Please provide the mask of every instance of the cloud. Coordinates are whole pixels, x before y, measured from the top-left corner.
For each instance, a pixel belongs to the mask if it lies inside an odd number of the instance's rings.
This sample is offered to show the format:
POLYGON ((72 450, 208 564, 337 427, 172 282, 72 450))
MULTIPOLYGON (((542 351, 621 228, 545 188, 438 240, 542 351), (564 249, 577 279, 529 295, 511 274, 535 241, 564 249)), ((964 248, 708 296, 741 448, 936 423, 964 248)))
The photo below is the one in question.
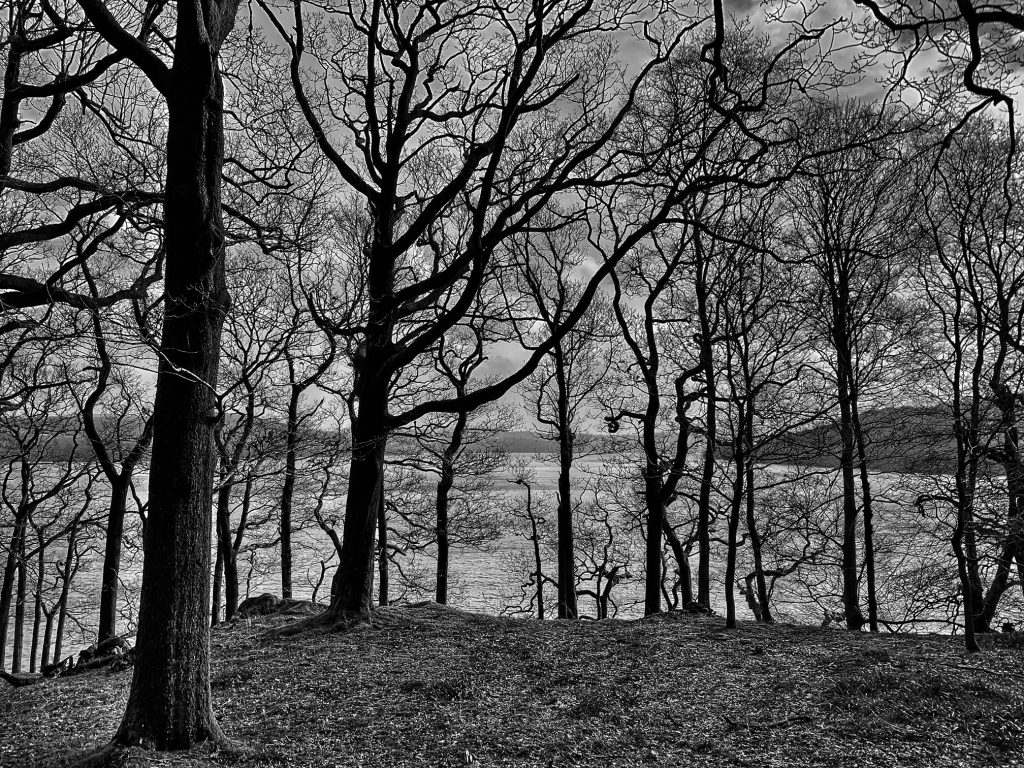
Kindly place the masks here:
POLYGON ((731 12, 746 13, 751 11, 761 5, 761 0, 723 0, 723 7, 727 14, 731 12))

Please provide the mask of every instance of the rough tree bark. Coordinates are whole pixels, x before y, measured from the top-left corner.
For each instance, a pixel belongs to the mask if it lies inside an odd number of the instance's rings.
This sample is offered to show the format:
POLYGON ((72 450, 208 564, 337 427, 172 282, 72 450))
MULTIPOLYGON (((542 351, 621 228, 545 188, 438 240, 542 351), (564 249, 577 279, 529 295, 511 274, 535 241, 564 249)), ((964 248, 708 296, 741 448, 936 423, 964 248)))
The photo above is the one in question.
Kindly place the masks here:
POLYGON ((225 244, 221 205, 221 175, 224 156, 223 89, 219 67, 219 50, 234 24, 238 0, 202 0, 177 5, 173 61, 170 69, 143 43, 120 26, 100 0, 78 0, 97 30, 145 72, 168 101, 167 164, 164 203, 165 267, 164 322, 153 414, 154 431, 150 480, 150 505, 145 529, 143 573, 133 680, 125 713, 113 745, 140 745, 161 750, 189 748, 205 741, 227 743, 212 711, 209 680, 209 604, 212 496, 216 457, 213 430, 220 416, 215 391, 219 363, 221 331, 229 301, 225 278, 225 244))
MULTIPOLYGON (((375 548, 374 544, 381 496, 383 492, 385 452, 388 433, 386 425, 388 386, 364 369, 356 388, 359 400, 356 420, 352 426, 352 449, 340 561, 332 582, 332 604, 327 613, 332 621, 367 615, 372 608, 375 548)), ((386 354, 386 344, 379 344, 367 352, 378 358, 378 366, 386 354)), ((384 337, 390 339, 390 327, 384 337)))

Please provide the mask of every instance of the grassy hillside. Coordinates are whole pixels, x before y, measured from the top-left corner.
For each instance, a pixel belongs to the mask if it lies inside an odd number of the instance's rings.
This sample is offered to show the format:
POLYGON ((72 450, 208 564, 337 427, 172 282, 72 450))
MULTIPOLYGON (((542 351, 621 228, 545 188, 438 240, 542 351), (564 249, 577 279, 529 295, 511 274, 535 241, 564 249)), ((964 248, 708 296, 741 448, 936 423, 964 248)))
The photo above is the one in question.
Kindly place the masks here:
MULTIPOLYGON (((215 706, 225 730, 250 750, 239 754, 201 752, 157 757, 133 754, 122 765, 391 767, 454 766, 756 766, 760 768, 815 766, 1019 766, 1024 744, 1024 634, 983 637, 984 654, 966 658, 956 637, 916 635, 874 637, 837 630, 749 625, 727 632, 723 620, 672 613, 641 621, 547 622, 479 616, 427 605, 378 610, 373 625, 345 633, 309 634, 290 639, 266 639, 262 625, 215 629, 212 677, 215 706)), ((130 683, 130 672, 96 672, 34 686, 0 690, 0 766, 58 766, 103 742, 116 727, 130 683)))

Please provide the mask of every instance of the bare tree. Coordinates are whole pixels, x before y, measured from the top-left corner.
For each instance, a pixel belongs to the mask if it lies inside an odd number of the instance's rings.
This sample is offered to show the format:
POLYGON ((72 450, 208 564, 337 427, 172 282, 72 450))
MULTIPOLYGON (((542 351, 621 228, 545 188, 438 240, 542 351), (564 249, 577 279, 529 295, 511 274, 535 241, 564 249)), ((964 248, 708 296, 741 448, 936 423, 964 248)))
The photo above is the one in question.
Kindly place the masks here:
POLYGON ((21 672, 30 559, 33 553, 29 535, 34 527, 44 528, 42 517, 52 505, 63 511, 64 492, 81 481, 89 472, 90 467, 81 437, 82 426, 68 389, 77 384, 69 368, 47 362, 47 358, 59 348, 51 344, 37 348, 32 359, 24 355, 8 374, 28 393, 19 409, 0 412, 0 432, 4 445, 4 464, 1 490, 3 506, 11 513, 12 525, 0 593, 0 652, 6 653, 13 604, 12 672, 21 672))
POLYGON ((163 199, 165 258, 164 315, 153 417, 153 440, 142 586, 133 681, 125 714, 111 746, 144 744, 157 749, 185 748, 204 741, 226 742, 211 710, 209 682, 209 563, 213 477, 216 460, 212 433, 219 417, 215 395, 222 323, 229 301, 225 279, 225 243, 221 201, 221 171, 224 155, 223 109, 224 94, 219 61, 221 47, 234 26, 238 0, 178 5, 169 65, 163 51, 147 45, 145 34, 164 5, 148 5, 141 15, 127 7, 118 18, 102 0, 78 0, 89 21, 114 50, 136 65, 165 100, 167 109, 166 172, 163 199))
MULTIPOLYGON (((507 404, 490 403, 472 412, 466 410, 451 414, 434 414, 396 432, 398 455, 388 460, 391 466, 405 465, 436 480, 431 494, 424 494, 432 503, 423 505, 422 513, 432 513, 433 526, 421 526, 411 519, 416 513, 408 508, 400 512, 414 533, 407 541, 419 540, 414 546, 432 543, 436 545, 435 602, 448 604, 451 549, 453 545, 484 546, 496 537, 495 516, 484 508, 493 489, 493 477, 504 468, 506 454, 495 442, 496 437, 513 427, 516 419, 512 408, 507 404), (403 456, 402 444, 409 446, 410 454, 403 456)), ((484 347, 499 335, 492 311, 480 311, 469 324, 458 326, 439 342, 432 362, 433 372, 414 376, 410 384, 396 383, 395 399, 402 402, 404 389, 422 398, 433 390, 442 394, 449 389, 459 396, 464 396, 480 376, 485 360, 484 347)))
POLYGON ((1006 130, 991 124, 982 124, 952 136, 951 146, 937 162, 928 185, 927 223, 935 255, 922 263, 919 276, 935 319, 932 392, 947 412, 956 446, 955 483, 923 491, 917 503, 952 507, 956 516, 950 535, 961 585, 967 649, 978 650, 975 633, 990 631, 1016 558, 1019 572, 1023 575, 1021 525, 1021 456, 1018 445, 1017 407, 1023 371, 1021 356, 1021 245, 1016 210, 1017 184, 1012 185, 1009 199, 1001 175, 1009 139, 1006 130), (990 526, 998 532, 989 584, 985 588, 985 565, 982 517, 987 516, 987 500, 1005 495, 1005 510, 990 526), (1006 486, 994 493, 987 476, 989 467, 999 467, 1006 486))
POLYGON ((510 564, 514 573, 521 574, 524 570, 527 575, 525 583, 519 585, 523 598, 505 607, 504 611, 508 613, 535 613, 538 620, 544 620, 546 613, 544 585, 549 582, 557 587, 557 581, 544 573, 543 542, 545 530, 549 527, 543 501, 534 495, 534 485, 536 481, 536 473, 527 460, 519 456, 511 462, 509 482, 521 487, 524 495, 523 504, 519 504, 518 493, 505 497, 509 514, 513 522, 513 530, 530 543, 529 556, 512 557, 510 564))
POLYGON ((612 30, 641 32, 646 4, 629 3, 599 12, 588 3, 512 8, 496 26, 484 6, 428 4, 408 12, 375 1, 313 13, 296 1, 290 20, 262 5, 292 54, 292 84, 320 147, 358 197, 367 222, 363 244, 366 318, 354 329, 322 319, 340 335, 358 338, 353 357, 357 411, 352 428, 353 450, 342 556, 335 578, 335 601, 323 622, 360 614, 371 608, 372 554, 387 439, 391 431, 436 410, 455 413, 497 398, 528 376, 552 346, 575 323, 616 261, 667 216, 683 180, 677 173, 643 191, 652 215, 619 233, 612 257, 598 269, 558 332, 531 354, 522 369, 500 381, 462 396, 423 402, 399 414, 389 411, 389 394, 395 377, 464 319, 500 257, 500 246, 555 200, 575 199, 590 210, 604 191, 600 180, 615 175, 619 200, 630 195, 630 180, 648 156, 619 150, 616 136, 649 72, 668 57, 674 43, 661 44, 648 35, 653 55, 621 89, 616 86, 612 30), (349 41, 339 50, 326 35, 307 36, 308 13, 349 41), (303 73, 325 73, 317 86, 303 73), (333 140, 342 134, 350 138, 347 144, 333 140))
POLYGON ((251 496, 254 481, 274 449, 279 448, 265 423, 272 397, 271 370, 283 357, 291 328, 280 323, 282 307, 276 281, 280 277, 276 262, 267 260, 254 250, 244 255, 238 249, 228 277, 236 311, 229 314, 224 328, 220 378, 219 407, 224 415, 215 432, 219 463, 216 492, 217 557, 212 618, 214 625, 219 621, 221 580, 224 586, 226 619, 231 619, 237 607, 239 587, 237 557, 248 527, 251 496), (232 497, 234 489, 243 485, 243 506, 237 526, 232 523, 232 497))
POLYGON ((1010 3, 983 3, 976 0, 956 0, 950 3, 921 6, 911 0, 851 0, 855 4, 867 10, 868 20, 855 28, 865 46, 865 55, 870 61, 880 52, 889 57, 893 84, 898 85, 924 86, 914 88, 938 109, 954 115, 952 133, 966 126, 971 117, 991 107, 1003 108, 1009 116, 1010 138, 1008 147, 1012 153, 1016 143, 1013 92, 1021 84, 1012 67, 1017 51, 1015 37, 1024 31, 1024 13, 1010 3), (936 58, 949 68, 944 72, 938 67, 929 67, 928 72, 939 71, 941 75, 924 78, 916 73, 915 60, 936 58), (949 77, 949 70, 959 77, 949 77), (965 103, 964 94, 971 102, 965 103))
MULTIPOLYGON (((557 556, 558 618, 578 619, 576 557, 573 539, 578 492, 574 493, 572 475, 574 460, 588 449, 584 425, 596 404, 595 389, 611 367, 610 345, 612 311, 607 301, 598 295, 572 329, 554 345, 526 385, 534 417, 540 426, 541 436, 556 443, 558 467, 557 556)), ((584 240, 579 226, 559 226, 555 218, 551 227, 545 227, 541 216, 537 226, 538 233, 510 244, 515 251, 522 285, 520 291, 531 305, 516 321, 524 346, 530 346, 531 337, 543 339, 555 333, 577 301, 584 286, 576 276, 582 265, 584 240)))
POLYGON ((873 512, 866 436, 861 417, 863 390, 870 385, 894 340, 879 338, 888 327, 897 335, 907 330, 906 318, 900 318, 901 307, 894 302, 916 244, 916 197, 901 143, 900 128, 890 117, 858 104, 824 105, 812 107, 809 116, 816 150, 826 153, 809 165, 807 175, 793 180, 787 187, 786 195, 790 212, 787 238, 794 258, 805 260, 818 282, 809 301, 822 333, 837 394, 841 448, 840 462, 844 483, 844 530, 843 545, 844 607, 848 628, 857 630, 865 623, 859 597, 860 564, 857 552, 857 519, 863 513, 864 556, 868 594, 868 622, 873 632, 878 628, 873 549, 873 512))
MULTIPOLYGON (((129 494, 136 469, 148 450, 152 435, 152 419, 147 397, 137 376, 117 363, 117 359, 126 357, 138 360, 143 344, 111 329, 110 310, 101 311, 96 306, 89 308, 95 357, 95 378, 92 389, 84 399, 79 401, 86 435, 110 489, 99 609, 98 642, 116 636, 122 548, 129 494)), ((133 324, 143 343, 151 336, 147 314, 140 311, 126 322, 129 335, 133 324)), ((84 261, 81 268, 92 297, 98 299, 101 291, 88 263, 84 261)))

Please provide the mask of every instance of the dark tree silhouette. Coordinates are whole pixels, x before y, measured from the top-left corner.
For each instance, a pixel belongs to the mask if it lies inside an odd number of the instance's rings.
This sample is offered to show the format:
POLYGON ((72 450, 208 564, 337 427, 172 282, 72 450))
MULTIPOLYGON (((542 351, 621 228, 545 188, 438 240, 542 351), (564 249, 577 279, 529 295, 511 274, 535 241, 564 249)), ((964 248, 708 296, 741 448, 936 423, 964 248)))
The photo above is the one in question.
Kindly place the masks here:
MULTIPOLYGON (((225 279, 225 239, 221 201, 221 171, 224 157, 223 92, 219 61, 220 49, 234 25, 239 0, 208 0, 178 5, 171 64, 144 43, 145 36, 128 31, 102 0, 79 0, 88 19, 113 48, 136 65, 167 101, 166 176, 163 200, 165 249, 164 316, 153 418, 153 441, 140 608, 133 679, 126 710, 112 745, 142 745, 157 749, 187 748, 204 741, 227 742, 212 711, 209 683, 209 603, 211 506, 216 456, 212 433, 220 416, 216 395, 221 331, 229 300, 225 279)), ((144 31, 163 5, 147 6, 140 21, 144 31)))

